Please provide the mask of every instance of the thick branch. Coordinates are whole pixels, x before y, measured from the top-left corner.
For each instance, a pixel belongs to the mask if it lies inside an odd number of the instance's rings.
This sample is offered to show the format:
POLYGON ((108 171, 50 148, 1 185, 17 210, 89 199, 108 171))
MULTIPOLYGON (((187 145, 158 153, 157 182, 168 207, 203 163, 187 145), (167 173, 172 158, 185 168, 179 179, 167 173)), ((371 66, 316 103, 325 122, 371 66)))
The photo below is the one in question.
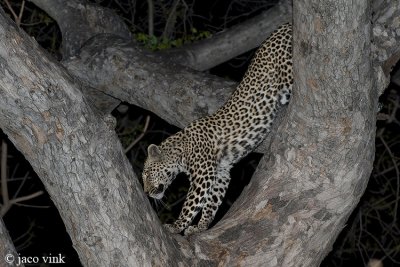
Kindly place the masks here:
POLYGON ((281 0, 278 4, 259 15, 245 22, 232 27, 214 35, 210 38, 202 40, 193 44, 177 49, 166 52, 174 62, 201 71, 209 69, 215 66, 257 47, 276 29, 281 25, 287 22, 291 22, 292 16, 292 12, 291 8, 292 4, 292 0, 281 0))
MULTIPOLYGON (((282 0, 270 9, 255 17, 243 23, 216 34, 210 38, 175 50, 167 51, 164 53, 174 62, 191 68, 197 70, 205 70, 222 63, 232 58, 248 51, 260 45, 263 40, 274 30, 279 26, 291 20, 291 0, 282 0)), ((98 33, 110 33, 118 35, 129 39, 130 35, 123 23, 114 13, 107 9, 88 4, 84 1, 80 0, 68 1, 68 5, 65 5, 65 1, 31 0, 57 21, 60 26, 63 36, 64 54, 68 57, 75 54, 83 43, 98 33)))
POLYGON ((116 98, 155 112, 170 123, 183 127, 195 119, 212 113, 225 102, 235 87, 235 83, 209 74, 197 72, 175 64, 170 63, 160 56, 143 50, 131 42, 113 36, 99 35, 89 41, 81 51, 79 58, 73 58, 63 63, 69 71, 87 84, 104 92, 116 98), (174 108, 170 109, 172 104, 174 108))
POLYGON ((86 104, 79 87, 65 70, 56 63, 48 59, 46 54, 39 49, 37 43, 16 28, 4 15, 0 9, 0 126, 18 149, 22 152, 44 184, 59 212, 82 262, 86 266, 175 266, 186 265, 186 261, 177 250, 177 246, 163 231, 155 214, 152 210, 130 165, 122 150, 114 129, 86 104))

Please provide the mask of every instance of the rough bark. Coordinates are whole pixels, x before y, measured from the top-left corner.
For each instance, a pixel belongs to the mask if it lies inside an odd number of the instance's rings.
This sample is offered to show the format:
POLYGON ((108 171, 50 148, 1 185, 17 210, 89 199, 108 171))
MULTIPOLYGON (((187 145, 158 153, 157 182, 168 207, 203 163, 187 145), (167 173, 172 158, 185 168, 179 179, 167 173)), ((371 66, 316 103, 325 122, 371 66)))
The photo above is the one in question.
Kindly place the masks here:
POLYGON ((2 219, 1 217, 0 219, 0 261, 1 265, 6 264, 6 266, 14 267, 15 266, 25 266, 23 265, 17 265, 17 263, 16 259, 19 255, 17 254, 14 246, 2 219))
POLYGON ((39 48, 36 42, 18 29, 4 15, 0 9, 0 126, 14 144, 23 154, 41 179, 59 212, 84 266, 178 266, 183 264, 183 256, 178 253, 173 240, 164 233, 156 216, 144 195, 112 127, 112 120, 104 121, 100 115, 93 111, 83 98, 79 86, 69 74, 57 63, 52 61, 39 48))
MULTIPOLYGON (((117 37, 130 40, 132 36, 126 25, 112 10, 88 3, 84 0, 62 1, 64 0, 30 0, 36 5, 47 12, 51 17, 57 21, 62 33, 62 53, 64 60, 76 56, 81 48, 89 39, 98 34, 112 34, 117 37)), ((83 93, 100 112, 104 114, 109 114, 121 101, 96 89, 86 86, 83 93)))
MULTIPOLYGON (((400 59, 400 48, 399 44, 400 40, 400 1, 382 0, 374 0, 373 3, 374 12, 373 21, 373 41, 372 50, 374 57, 374 66, 382 66, 382 74, 387 77, 390 75, 393 67, 400 59)), ((392 74, 392 81, 398 85, 400 85, 400 70, 397 70, 397 72, 392 74)))
POLYGON ((63 63, 69 71, 85 83, 106 93, 106 94, 152 111, 156 111, 162 118, 175 125, 182 127, 195 119, 212 113, 225 102, 237 84, 209 74, 197 72, 169 62, 164 58, 143 50, 131 42, 108 35, 98 35, 90 40, 81 51, 79 58, 74 58, 63 63), (176 108, 171 109, 172 102, 176 108))
POLYGON ((383 64, 384 68, 385 74, 389 75, 392 66, 399 60, 400 54, 399 42, 400 40, 400 1, 382 0, 374 0, 373 27, 373 44, 372 48, 375 64, 383 64))
POLYGON ((245 266, 318 266, 330 249, 336 237, 343 228, 348 217, 358 202, 366 186, 372 167, 374 151, 375 121, 378 95, 373 83, 371 63, 373 58, 368 57, 370 50, 371 26, 369 22, 370 11, 367 1, 305 0, 294 2, 294 69, 295 85, 293 98, 287 112, 287 117, 278 130, 279 134, 274 139, 269 157, 263 158, 251 182, 221 222, 205 233, 192 239, 198 258, 205 262, 218 260, 223 267, 238 264, 245 266))

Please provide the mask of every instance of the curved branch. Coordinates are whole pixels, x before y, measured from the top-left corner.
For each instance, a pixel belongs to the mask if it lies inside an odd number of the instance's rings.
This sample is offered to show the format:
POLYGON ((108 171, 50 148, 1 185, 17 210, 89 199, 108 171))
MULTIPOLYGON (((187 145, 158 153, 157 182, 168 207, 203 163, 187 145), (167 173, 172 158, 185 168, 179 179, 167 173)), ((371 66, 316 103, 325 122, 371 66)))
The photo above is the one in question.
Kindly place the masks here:
POLYGON ((232 27, 214 35, 210 38, 202 40, 192 44, 176 49, 164 52, 169 57, 171 61, 200 71, 204 71, 257 47, 276 29, 283 24, 291 21, 292 15, 292 0, 281 0, 278 4, 257 16, 242 23, 232 27))
POLYGON ((145 51, 130 41, 107 35, 98 35, 90 40, 82 49, 79 57, 64 61, 66 68, 74 75, 92 87, 102 91, 108 95, 155 112, 170 123, 183 127, 193 120, 212 113, 225 102, 235 87, 236 83, 209 74, 197 72, 169 62, 159 55, 145 51))

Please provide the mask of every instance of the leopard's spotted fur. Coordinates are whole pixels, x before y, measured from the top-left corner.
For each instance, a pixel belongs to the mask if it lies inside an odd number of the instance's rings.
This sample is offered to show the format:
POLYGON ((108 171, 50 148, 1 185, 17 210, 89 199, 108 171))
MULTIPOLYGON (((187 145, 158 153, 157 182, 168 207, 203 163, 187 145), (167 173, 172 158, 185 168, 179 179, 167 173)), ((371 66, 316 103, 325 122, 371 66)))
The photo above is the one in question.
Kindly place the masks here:
POLYGON ((262 45, 256 53, 242 81, 227 103, 214 114, 195 121, 181 131, 165 140, 159 146, 153 145, 148 146, 148 155, 143 172, 144 191, 150 196, 157 199, 162 199, 165 190, 171 183, 179 172, 184 172, 188 174, 190 181, 190 188, 185 202, 178 219, 173 224, 165 226, 173 233, 178 233, 185 230, 185 235, 207 229, 223 199, 230 180, 230 172, 231 166, 249 153, 260 144, 270 129, 279 106, 288 102, 291 93, 292 83, 292 30, 290 24, 285 24, 273 33, 262 45), (201 217, 197 225, 190 225, 196 214, 201 211, 201 217))

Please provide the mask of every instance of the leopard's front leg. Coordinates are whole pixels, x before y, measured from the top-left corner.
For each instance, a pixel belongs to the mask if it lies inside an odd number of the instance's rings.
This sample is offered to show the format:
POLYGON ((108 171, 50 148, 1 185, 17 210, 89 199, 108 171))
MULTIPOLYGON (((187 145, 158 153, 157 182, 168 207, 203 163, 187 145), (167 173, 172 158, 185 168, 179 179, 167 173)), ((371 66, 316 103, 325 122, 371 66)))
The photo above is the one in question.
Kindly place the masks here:
POLYGON ((165 224, 164 226, 172 233, 179 233, 188 227, 198 213, 202 208, 205 201, 205 196, 208 189, 211 185, 211 181, 209 180, 207 181, 198 177, 193 179, 190 187, 185 201, 183 207, 177 220, 172 224, 165 224), (203 186, 202 180, 205 184, 203 186), (207 188, 207 183, 209 185, 207 188))
POLYGON ((201 217, 197 225, 191 225, 184 231, 184 235, 190 235, 199 232, 207 230, 211 222, 213 221, 217 211, 222 202, 229 184, 230 178, 229 171, 224 170, 224 171, 219 172, 218 176, 215 180, 212 186, 209 190, 205 197, 205 202, 203 206, 202 211, 201 217))

